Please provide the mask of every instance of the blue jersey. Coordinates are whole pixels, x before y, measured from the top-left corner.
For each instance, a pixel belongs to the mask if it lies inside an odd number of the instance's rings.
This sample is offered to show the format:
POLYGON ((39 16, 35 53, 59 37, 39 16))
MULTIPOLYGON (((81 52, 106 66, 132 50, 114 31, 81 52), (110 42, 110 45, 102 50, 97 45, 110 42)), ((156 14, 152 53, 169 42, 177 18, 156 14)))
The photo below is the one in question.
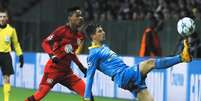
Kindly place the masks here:
POLYGON ((88 68, 87 72, 86 85, 85 93, 84 97, 86 98, 90 98, 91 96, 92 85, 95 72, 96 68, 97 69, 103 73, 111 77, 113 77, 114 76, 128 67, 119 56, 108 47, 105 45, 101 45, 103 46, 94 46, 90 47, 89 52, 89 56, 87 58, 88 68))

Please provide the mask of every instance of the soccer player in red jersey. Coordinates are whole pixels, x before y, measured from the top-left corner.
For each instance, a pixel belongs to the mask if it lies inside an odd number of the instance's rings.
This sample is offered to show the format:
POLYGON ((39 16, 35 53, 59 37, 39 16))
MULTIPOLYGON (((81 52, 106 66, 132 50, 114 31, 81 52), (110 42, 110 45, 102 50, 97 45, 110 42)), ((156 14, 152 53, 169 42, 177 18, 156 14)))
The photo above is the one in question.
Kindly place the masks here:
POLYGON ((43 48, 45 52, 49 54, 50 58, 46 65, 44 70, 44 74, 40 84, 39 89, 31 96, 24 100, 27 101, 40 101, 51 89, 57 83, 59 83, 64 86, 75 92, 82 97, 83 97, 85 89, 85 84, 83 80, 74 74, 73 73, 72 69, 70 67, 72 61, 77 64, 77 65, 81 71, 85 74, 86 74, 86 69, 81 63, 78 59, 76 55, 76 50, 78 50, 79 46, 82 47, 84 39, 84 37, 83 33, 78 32, 78 28, 80 28, 83 22, 83 18, 81 14, 81 10, 77 7, 73 7, 68 10, 69 15, 68 16, 68 23, 65 25, 59 27, 45 39, 42 43, 42 48, 43 48), (49 43, 53 42, 53 46, 49 43))

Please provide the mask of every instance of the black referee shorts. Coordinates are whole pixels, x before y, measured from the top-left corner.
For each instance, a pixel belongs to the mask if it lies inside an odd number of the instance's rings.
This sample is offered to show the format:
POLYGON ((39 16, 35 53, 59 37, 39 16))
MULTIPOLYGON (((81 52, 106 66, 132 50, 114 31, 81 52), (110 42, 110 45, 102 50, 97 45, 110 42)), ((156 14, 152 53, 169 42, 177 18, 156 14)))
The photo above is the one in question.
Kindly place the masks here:
POLYGON ((9 75, 14 74, 14 71, 12 65, 12 59, 10 53, 6 53, 0 52, 0 67, 3 74, 4 75, 9 75))

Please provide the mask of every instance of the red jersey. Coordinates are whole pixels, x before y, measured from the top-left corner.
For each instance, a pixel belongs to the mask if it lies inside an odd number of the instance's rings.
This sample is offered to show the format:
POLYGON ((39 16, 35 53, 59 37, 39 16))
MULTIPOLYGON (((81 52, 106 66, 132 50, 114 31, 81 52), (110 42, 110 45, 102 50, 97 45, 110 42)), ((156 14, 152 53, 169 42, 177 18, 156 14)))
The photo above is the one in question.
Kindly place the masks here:
MULTIPOLYGON (((69 26, 65 25, 58 27, 57 29, 46 38, 44 39, 42 43, 42 47, 45 52, 49 54, 55 55, 57 58, 62 59, 56 64, 51 64, 55 67, 56 67, 55 69, 71 71, 70 67, 71 63, 71 61, 74 61, 76 64, 81 65, 82 65, 75 54, 75 52, 79 45, 81 41, 85 38, 83 33, 78 32, 75 34, 73 34, 69 26), (65 48, 66 45, 70 45, 69 44, 71 45, 73 49, 72 52, 74 53, 66 53, 64 48, 65 48), (53 46, 52 47, 51 42, 53 42, 53 46)), ((52 63, 50 59, 48 63, 52 63)), ((52 66, 48 66, 46 67, 51 67, 52 66)), ((49 69, 47 68, 44 70, 49 69)))

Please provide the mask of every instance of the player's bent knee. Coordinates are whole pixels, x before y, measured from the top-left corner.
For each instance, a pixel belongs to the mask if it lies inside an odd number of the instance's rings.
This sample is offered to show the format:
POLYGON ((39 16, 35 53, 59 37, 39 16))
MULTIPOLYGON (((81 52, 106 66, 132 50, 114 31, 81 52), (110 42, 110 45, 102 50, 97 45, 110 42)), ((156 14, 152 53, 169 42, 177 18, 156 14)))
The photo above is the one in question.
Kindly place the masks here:
POLYGON ((143 62, 140 63, 140 65, 142 68, 153 67, 155 66, 155 59, 150 59, 148 60, 147 60, 143 62))
POLYGON ((155 66, 155 59, 149 59, 149 60, 142 62, 139 64, 140 71, 142 74, 142 75, 146 76, 148 72, 150 72, 155 66))
POLYGON ((137 93, 138 101, 154 101, 152 96, 151 95, 148 91, 147 89, 144 89, 142 90, 137 93))

